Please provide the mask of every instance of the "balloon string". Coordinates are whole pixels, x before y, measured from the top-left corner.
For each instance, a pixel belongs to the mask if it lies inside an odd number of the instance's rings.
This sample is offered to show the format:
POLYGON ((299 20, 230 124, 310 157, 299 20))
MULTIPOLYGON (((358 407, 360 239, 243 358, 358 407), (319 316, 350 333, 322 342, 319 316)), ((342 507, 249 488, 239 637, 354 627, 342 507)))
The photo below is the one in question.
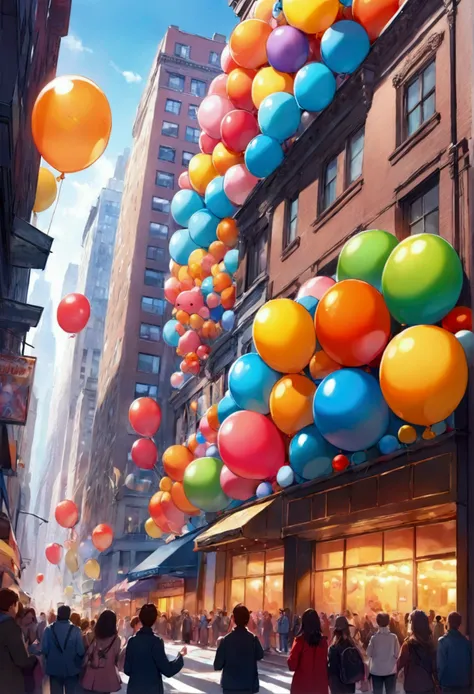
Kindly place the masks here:
POLYGON ((47 231, 47 235, 49 236, 58 205, 62 188, 63 183, 65 176, 66 175, 62 174, 56 179, 59 181, 58 192, 56 199, 55 204, 49 223, 47 231))

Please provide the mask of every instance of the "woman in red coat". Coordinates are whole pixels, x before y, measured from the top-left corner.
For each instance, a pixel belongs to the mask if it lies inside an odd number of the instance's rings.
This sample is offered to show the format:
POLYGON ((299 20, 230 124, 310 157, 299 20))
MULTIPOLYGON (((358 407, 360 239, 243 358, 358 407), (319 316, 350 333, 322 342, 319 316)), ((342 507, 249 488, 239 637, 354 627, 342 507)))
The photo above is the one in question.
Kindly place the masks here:
POLYGON ((291 694, 328 694, 328 671, 327 667, 328 657, 328 645, 327 638, 322 635, 320 619, 317 612, 313 609, 307 609, 304 613, 302 619, 302 628, 301 632, 294 641, 288 661, 289 670, 295 673, 292 681, 291 694))

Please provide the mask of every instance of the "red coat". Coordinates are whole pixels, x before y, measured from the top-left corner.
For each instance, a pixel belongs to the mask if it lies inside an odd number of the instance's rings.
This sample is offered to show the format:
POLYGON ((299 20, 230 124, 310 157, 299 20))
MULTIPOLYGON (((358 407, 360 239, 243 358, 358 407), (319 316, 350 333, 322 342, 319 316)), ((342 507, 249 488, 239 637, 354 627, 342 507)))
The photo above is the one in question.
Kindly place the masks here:
POLYGON ((299 635, 294 642, 288 660, 289 669, 294 672, 294 675, 291 687, 291 694, 328 694, 328 643, 325 637, 322 638, 318 646, 310 646, 305 640, 303 635, 299 635))

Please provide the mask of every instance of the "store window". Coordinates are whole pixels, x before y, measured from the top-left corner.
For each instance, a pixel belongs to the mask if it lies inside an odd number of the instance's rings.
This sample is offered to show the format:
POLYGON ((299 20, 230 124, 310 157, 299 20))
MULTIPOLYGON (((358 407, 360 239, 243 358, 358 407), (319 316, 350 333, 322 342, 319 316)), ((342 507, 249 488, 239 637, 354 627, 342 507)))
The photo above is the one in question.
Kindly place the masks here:
POLYGON ((237 555, 232 558, 231 603, 232 608, 239 602, 245 603, 249 610, 256 612, 267 610, 275 616, 283 605, 283 567, 284 557, 283 548, 262 552, 255 552, 241 555, 237 555))

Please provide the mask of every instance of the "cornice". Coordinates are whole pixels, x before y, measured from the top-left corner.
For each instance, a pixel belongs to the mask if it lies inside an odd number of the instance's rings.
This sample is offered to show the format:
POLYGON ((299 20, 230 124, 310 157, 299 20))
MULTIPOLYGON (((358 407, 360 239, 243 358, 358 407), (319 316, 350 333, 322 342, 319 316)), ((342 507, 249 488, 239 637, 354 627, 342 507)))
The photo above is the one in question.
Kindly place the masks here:
POLYGON ((158 64, 168 64, 187 68, 211 74, 216 76, 221 73, 220 67, 198 63, 176 56, 164 53, 160 53, 158 57, 158 64))
POLYGON ((445 32, 432 33, 429 37, 416 52, 406 59, 400 70, 393 76, 392 83, 395 88, 399 88, 406 80, 414 68, 415 68, 422 62, 429 59, 432 55, 433 57, 443 41, 445 32))

